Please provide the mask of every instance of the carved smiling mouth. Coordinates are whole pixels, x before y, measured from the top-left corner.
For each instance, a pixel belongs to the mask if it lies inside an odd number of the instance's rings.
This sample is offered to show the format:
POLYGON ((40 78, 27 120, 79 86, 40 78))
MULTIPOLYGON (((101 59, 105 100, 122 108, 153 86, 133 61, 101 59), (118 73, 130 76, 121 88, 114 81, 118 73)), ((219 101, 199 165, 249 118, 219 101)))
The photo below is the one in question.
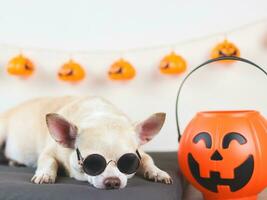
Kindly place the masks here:
POLYGON ((224 51, 219 50, 219 55, 223 57, 230 56, 236 56, 237 55, 237 51, 236 50, 231 54, 228 55, 223 52, 224 51))
POLYGON ((69 70, 68 72, 64 74, 60 72, 58 73, 60 77, 61 76, 72 76, 73 74, 73 70, 69 70))
POLYGON ((189 153, 188 158, 188 163, 191 173, 195 179, 200 185, 209 190, 213 192, 218 192, 218 190, 217 186, 220 185, 228 185, 230 188, 231 192, 234 192, 239 190, 245 186, 250 180, 252 176, 254 169, 254 159, 252 155, 249 155, 247 159, 239 166, 234 169, 234 179, 229 179, 221 178, 220 173, 221 172, 214 171, 210 171, 210 178, 204 178, 200 176, 200 171, 199 164, 194 158, 191 153, 189 153))
POLYGON ((113 72, 110 71, 109 74, 121 74, 122 72, 122 68, 120 66, 120 68, 113 72))

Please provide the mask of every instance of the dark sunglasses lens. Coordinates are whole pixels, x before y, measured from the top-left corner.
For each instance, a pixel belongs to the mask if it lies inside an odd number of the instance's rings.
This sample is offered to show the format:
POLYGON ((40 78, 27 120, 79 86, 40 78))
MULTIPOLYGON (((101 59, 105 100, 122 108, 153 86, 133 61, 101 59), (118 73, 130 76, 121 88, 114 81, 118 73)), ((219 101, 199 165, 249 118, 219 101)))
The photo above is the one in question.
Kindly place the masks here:
POLYGON ((100 174, 105 170, 106 166, 106 161, 104 157, 100 155, 96 154, 91 154, 93 155, 89 155, 83 162, 83 168, 86 174, 87 173, 88 175, 95 176, 100 174))
POLYGON ((124 155, 118 160, 117 165, 119 170, 123 173, 127 174, 131 174, 136 172, 139 166, 140 162, 138 158, 135 154, 131 153, 129 153, 124 155))

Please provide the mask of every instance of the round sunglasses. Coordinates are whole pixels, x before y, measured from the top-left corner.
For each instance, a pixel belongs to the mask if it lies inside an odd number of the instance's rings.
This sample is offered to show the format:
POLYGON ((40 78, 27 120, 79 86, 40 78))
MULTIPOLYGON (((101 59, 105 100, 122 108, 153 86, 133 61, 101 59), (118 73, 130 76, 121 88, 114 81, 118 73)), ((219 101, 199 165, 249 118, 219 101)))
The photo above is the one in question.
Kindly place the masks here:
POLYGON ((119 158, 117 162, 112 160, 111 160, 107 162, 105 158, 102 155, 98 154, 92 154, 88 156, 84 159, 83 158, 78 148, 76 150, 78 161, 78 162, 82 167, 84 172, 89 175, 92 176, 96 176, 101 174, 106 169, 107 165, 111 162, 115 162, 117 166, 117 167, 120 171, 121 172, 125 174, 130 174, 135 173, 138 169, 140 165, 141 158, 140 153, 136 149, 136 154, 132 153, 127 153, 123 155, 119 158))

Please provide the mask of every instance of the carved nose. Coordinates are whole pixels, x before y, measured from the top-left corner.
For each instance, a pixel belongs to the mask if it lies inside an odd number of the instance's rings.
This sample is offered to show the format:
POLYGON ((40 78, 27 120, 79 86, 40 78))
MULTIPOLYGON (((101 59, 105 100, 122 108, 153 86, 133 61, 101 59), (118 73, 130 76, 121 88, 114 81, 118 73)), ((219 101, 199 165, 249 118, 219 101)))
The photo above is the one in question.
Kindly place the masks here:
POLYGON ((106 178, 104 181, 104 184, 106 189, 119 189, 121 184, 121 182, 119 178, 115 177, 108 177, 110 178, 106 178))
POLYGON ((223 158, 221 154, 220 154, 218 150, 216 150, 211 157, 211 161, 212 160, 216 161, 223 160, 223 158))

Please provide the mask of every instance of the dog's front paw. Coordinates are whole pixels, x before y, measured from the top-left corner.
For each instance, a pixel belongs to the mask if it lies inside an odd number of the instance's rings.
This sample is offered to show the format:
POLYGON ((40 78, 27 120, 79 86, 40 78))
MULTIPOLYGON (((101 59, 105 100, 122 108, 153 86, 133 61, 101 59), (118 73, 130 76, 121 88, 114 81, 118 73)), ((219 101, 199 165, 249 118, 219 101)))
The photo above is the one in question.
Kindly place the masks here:
POLYGON ((161 182, 167 184, 172 184, 173 182, 173 181, 169 174, 164 171, 161 170, 157 168, 156 168, 152 170, 145 171, 144 176, 146 179, 156 182, 161 182))
POLYGON ((55 176, 44 173, 37 173, 32 177, 31 182, 32 182, 36 184, 50 184, 55 183, 56 176, 55 178, 55 176))

